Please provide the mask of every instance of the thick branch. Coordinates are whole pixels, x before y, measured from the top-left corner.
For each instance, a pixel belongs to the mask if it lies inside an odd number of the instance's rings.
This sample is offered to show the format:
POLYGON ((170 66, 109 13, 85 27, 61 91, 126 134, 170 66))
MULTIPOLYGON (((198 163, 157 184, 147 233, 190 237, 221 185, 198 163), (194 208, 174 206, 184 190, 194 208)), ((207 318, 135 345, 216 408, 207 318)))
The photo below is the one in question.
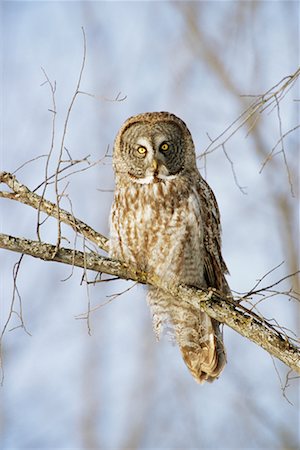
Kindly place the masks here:
POLYGON ((300 374, 300 349, 269 327, 259 317, 255 317, 247 310, 231 300, 226 298, 216 291, 211 289, 204 291, 186 286, 170 284, 156 276, 142 272, 121 262, 112 260, 91 252, 84 252, 63 248, 57 251, 55 246, 39 242, 14 237, 2 234, 0 238, 0 248, 30 255, 34 257, 49 261, 54 261, 76 266, 83 268, 116 276, 125 279, 130 279, 142 283, 146 283, 160 288, 171 295, 181 298, 182 301, 201 309, 220 322, 226 324, 240 334, 256 343, 300 374))
POLYGON ((56 204, 44 199, 44 198, 29 190, 27 186, 21 184, 14 175, 6 172, 0 172, 0 183, 4 183, 11 188, 13 192, 0 191, 0 197, 6 198, 20 202, 30 206, 39 211, 41 211, 57 219, 59 213, 59 220, 64 223, 72 227, 74 231, 78 232, 102 249, 106 251, 108 250, 108 239, 80 220, 75 218, 72 214, 67 211, 62 209, 58 209, 56 204))

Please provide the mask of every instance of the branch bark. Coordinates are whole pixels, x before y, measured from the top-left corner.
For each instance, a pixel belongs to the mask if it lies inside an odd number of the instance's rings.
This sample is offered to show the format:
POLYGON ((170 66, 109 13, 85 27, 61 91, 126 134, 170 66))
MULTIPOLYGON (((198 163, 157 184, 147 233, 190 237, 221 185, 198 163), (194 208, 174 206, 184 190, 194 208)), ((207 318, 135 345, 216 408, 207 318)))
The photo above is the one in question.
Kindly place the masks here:
MULTIPOLYGON (((84 252, 67 248, 58 248, 51 244, 0 234, 0 248, 24 254, 47 261, 58 262, 98 272, 112 275, 124 279, 155 286, 191 305, 204 311, 210 316, 220 322, 225 324, 240 334, 263 348, 271 355, 275 357, 300 374, 300 348, 293 344, 287 336, 278 331, 262 318, 243 306, 239 302, 226 297, 214 289, 202 290, 183 285, 171 283, 151 274, 140 271, 136 268, 115 260, 103 257, 95 252, 84 252)), ((14 192, 6 192, 0 191, 0 197, 9 198, 41 210, 50 216, 57 218, 57 206, 32 192, 28 188, 17 181, 16 177, 3 171, 0 175, 0 181, 8 185, 14 192)), ((59 216, 60 220, 91 241, 97 244, 100 249, 107 250, 108 246, 108 239, 103 236, 65 210, 59 209, 59 216)))

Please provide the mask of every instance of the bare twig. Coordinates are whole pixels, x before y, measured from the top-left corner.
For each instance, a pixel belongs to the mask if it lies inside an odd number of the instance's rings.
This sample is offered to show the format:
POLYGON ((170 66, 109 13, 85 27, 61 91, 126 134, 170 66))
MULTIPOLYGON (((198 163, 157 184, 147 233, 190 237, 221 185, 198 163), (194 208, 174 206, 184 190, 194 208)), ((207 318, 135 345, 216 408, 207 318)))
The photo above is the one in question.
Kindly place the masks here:
POLYGON ((42 158, 47 158, 48 155, 46 154, 44 155, 40 155, 29 160, 28 160, 20 165, 18 168, 13 171, 13 175, 17 174, 16 173, 27 165, 42 158))
POLYGON ((17 285, 17 279, 21 263, 23 259, 24 255, 22 254, 18 261, 15 263, 13 271, 13 293, 9 312, 6 320, 0 334, 0 385, 3 385, 4 378, 3 356, 2 351, 3 337, 11 321, 14 313, 18 318, 21 323, 10 330, 10 331, 21 327, 29 335, 30 335, 24 323, 22 305, 22 301, 17 285), (18 298, 19 306, 19 312, 14 309, 16 297, 18 298))
MULTIPOLYGON (((88 306, 88 311, 80 314, 75 317, 77 319, 82 319, 89 320, 90 313, 95 311, 107 305, 112 302, 117 298, 121 297, 121 296, 134 288, 134 287, 139 283, 135 282, 128 288, 120 292, 114 294, 110 296, 106 296, 110 298, 109 299, 102 303, 92 308, 90 308, 90 302, 88 306)), ((100 281, 109 281, 119 279, 118 277, 108 279, 102 280, 100 281)))
MULTIPOLYGON (((55 97, 56 87, 56 82, 52 83, 49 78, 45 70, 42 67, 42 70, 46 79, 46 83, 49 85, 51 93, 52 105, 52 109, 48 111, 52 112, 52 124, 51 139, 50 148, 47 157, 45 167, 45 181, 48 177, 48 173, 49 165, 50 161, 54 147, 55 134, 56 128, 56 101, 55 97)), ((41 240, 40 233, 40 227, 41 225, 40 220, 41 210, 39 207, 37 218, 37 227, 36 231, 39 240, 41 240)), ((42 192, 41 199, 43 199, 46 192, 47 187, 47 183, 45 183, 42 192)))
POLYGON ((55 174, 55 181, 54 185, 55 185, 56 200, 57 218, 58 218, 57 223, 58 231, 56 249, 58 249, 60 245, 61 239, 61 223, 59 213, 60 215, 60 206, 59 208, 60 201, 60 197, 58 185, 59 181, 58 176, 60 168, 62 161, 62 157, 65 146, 65 140, 69 121, 71 112, 76 99, 79 92, 82 77, 85 65, 86 55, 86 38, 84 29, 82 26, 83 40, 83 55, 81 67, 78 78, 77 85, 69 106, 64 124, 62 137, 60 147, 60 149, 57 166, 55 174))
POLYGON ((78 93, 84 95, 94 98, 94 99, 109 102, 120 102, 124 101, 127 97, 127 95, 123 95, 121 98, 121 92, 118 93, 115 98, 111 99, 101 95, 93 94, 86 92, 82 91, 78 91, 78 93))
MULTIPOLYGON (((279 101, 283 99, 287 92, 294 84, 300 76, 300 67, 294 73, 284 78, 265 93, 259 95, 255 95, 255 101, 250 104, 233 122, 214 139, 210 138, 210 143, 206 148, 199 156, 199 158, 212 153, 222 146, 241 128, 252 118, 256 116, 257 113, 261 113, 275 104, 278 105, 279 101)), ((281 137, 276 146, 281 142, 282 142, 285 136, 299 127, 298 125, 284 135, 283 136, 281 130, 281 137)))
POLYGON ((242 194, 247 194, 246 188, 245 186, 241 186, 239 182, 238 181, 235 169, 234 168, 234 164, 230 157, 229 156, 225 148, 225 144, 222 144, 222 148, 226 158, 229 161, 234 179, 236 186, 238 187, 242 194))

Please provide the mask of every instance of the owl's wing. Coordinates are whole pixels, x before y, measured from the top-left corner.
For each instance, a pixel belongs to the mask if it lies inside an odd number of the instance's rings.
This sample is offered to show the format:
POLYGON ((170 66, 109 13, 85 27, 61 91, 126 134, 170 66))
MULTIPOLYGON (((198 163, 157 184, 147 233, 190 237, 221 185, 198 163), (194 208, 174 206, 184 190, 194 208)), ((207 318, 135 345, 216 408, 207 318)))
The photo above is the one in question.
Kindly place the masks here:
POLYGON ((221 232, 220 215, 216 199, 212 190, 206 181, 200 176, 198 187, 198 193, 200 197, 201 209, 201 213, 203 222, 204 242, 204 269, 206 282, 209 287, 214 287, 219 290, 227 292, 229 288, 224 275, 228 270, 222 256, 221 249, 221 232))

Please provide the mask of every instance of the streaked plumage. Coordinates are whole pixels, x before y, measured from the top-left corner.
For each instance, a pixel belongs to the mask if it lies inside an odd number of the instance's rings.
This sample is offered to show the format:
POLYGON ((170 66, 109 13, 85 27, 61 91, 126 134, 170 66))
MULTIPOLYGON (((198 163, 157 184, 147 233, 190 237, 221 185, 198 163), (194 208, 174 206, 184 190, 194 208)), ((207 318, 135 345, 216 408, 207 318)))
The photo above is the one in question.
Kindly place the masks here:
MULTIPOLYGON (((198 172, 193 141, 189 131, 183 121, 168 112, 140 114, 127 120, 121 128, 115 140, 113 160, 116 182, 114 200, 111 211, 110 240, 110 257, 133 264, 143 270, 152 272, 168 280, 198 287, 214 287, 228 294, 229 290, 224 274, 227 270, 221 254, 221 231, 218 207, 212 190, 198 172)), ((172 328, 185 362, 197 382, 210 381, 219 376, 225 364, 226 358, 218 323, 205 314, 156 288, 150 287, 147 298, 152 312, 154 329, 158 338, 165 325, 172 328)))

